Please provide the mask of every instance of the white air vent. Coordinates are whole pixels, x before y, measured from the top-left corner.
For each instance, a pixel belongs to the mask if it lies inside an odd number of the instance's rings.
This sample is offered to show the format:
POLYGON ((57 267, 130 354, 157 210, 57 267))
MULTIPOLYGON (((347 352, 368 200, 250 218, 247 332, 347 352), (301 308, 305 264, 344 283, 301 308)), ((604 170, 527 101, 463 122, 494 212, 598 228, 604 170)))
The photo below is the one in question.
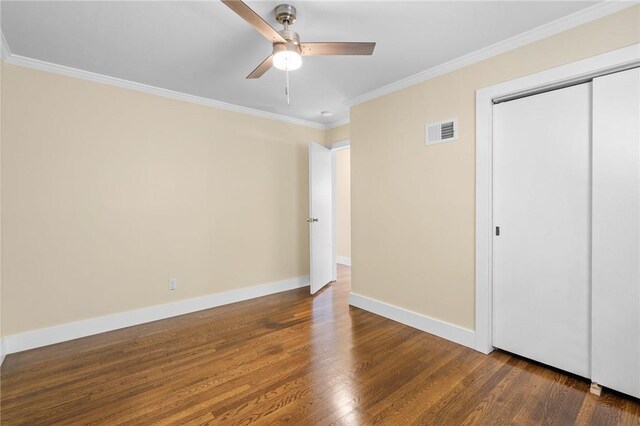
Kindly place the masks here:
POLYGON ((450 119, 441 122, 426 124, 426 145, 429 145, 454 141, 458 139, 458 130, 457 119, 450 119))

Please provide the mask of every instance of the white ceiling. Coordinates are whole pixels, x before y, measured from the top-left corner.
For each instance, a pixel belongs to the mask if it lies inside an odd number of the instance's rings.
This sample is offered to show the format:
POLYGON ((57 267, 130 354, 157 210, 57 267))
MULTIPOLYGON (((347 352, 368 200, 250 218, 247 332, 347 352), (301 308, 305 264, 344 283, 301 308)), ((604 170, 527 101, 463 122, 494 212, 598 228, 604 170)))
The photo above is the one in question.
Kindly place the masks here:
MULTIPOLYGON (((183 1, 2 1, 2 31, 13 54, 260 110, 321 123, 335 122, 349 117, 344 101, 534 28, 594 4, 580 1, 478 1, 418 2, 382 1, 368 2, 314 1, 291 1, 298 10, 298 19, 293 27, 304 41, 377 41, 373 57, 306 57, 301 69, 291 73, 291 106, 287 107, 284 92, 285 74, 273 68, 258 80, 245 80, 246 75, 271 52, 271 44, 218 0, 189 2, 183 1), (335 112, 332 117, 324 118, 319 115, 324 110, 335 112)), ((282 1, 248 1, 249 5, 278 30, 282 27, 275 22, 273 8, 282 1)))

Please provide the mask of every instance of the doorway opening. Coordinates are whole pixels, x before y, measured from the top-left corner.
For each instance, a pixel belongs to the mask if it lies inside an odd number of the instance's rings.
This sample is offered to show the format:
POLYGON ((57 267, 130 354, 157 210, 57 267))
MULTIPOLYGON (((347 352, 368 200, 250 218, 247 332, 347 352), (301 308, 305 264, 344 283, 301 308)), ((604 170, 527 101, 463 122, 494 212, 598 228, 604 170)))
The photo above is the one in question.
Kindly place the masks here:
POLYGON ((333 245, 332 243, 334 272, 333 274, 334 280, 338 280, 342 275, 350 274, 351 266, 351 185, 350 162, 350 144, 348 140, 331 145, 333 186, 332 190, 333 206, 333 245))

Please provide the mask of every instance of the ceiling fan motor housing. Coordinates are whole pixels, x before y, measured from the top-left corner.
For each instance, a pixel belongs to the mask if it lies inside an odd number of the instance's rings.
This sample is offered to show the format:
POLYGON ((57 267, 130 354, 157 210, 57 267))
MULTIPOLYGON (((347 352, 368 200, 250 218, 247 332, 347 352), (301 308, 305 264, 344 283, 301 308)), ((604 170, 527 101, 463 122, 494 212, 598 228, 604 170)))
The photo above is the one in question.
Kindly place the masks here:
POLYGON ((292 43, 298 45, 300 44, 300 38, 298 33, 294 31, 287 29, 282 30, 277 32, 289 43, 292 43))
POLYGON ((283 43, 277 43, 273 44, 273 53, 274 55, 279 52, 284 51, 292 51, 301 54, 301 49, 299 45, 300 44, 290 43, 285 44, 283 43))

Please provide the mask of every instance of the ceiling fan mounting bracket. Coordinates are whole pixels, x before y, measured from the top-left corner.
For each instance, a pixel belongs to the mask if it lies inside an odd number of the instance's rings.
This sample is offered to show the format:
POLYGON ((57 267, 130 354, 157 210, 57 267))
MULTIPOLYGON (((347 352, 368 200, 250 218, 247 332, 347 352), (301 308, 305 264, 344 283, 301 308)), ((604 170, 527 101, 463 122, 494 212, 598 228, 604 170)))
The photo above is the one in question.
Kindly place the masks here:
POLYGON ((297 11, 295 7, 289 4, 281 4, 276 6, 275 10, 276 18, 277 22, 284 25, 289 25, 293 24, 296 20, 297 11))

